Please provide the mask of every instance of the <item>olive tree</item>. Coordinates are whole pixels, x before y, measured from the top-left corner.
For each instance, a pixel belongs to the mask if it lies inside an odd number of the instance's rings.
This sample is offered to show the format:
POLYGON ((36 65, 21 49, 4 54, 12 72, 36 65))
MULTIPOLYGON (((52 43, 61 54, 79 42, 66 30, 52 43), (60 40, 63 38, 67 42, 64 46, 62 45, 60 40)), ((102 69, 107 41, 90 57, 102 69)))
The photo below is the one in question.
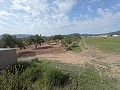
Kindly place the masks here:
POLYGON ((22 38, 17 38, 16 41, 16 45, 21 49, 26 49, 25 44, 22 38))
POLYGON ((61 35, 54 35, 56 36, 52 36, 52 38, 56 43, 60 41, 58 40, 62 40, 63 38, 63 36, 61 35))
POLYGON ((72 48, 70 47, 73 41, 70 37, 66 36, 65 36, 63 40, 61 41, 63 48, 64 46, 67 50, 70 49, 72 48))
POLYGON ((31 42, 35 45, 35 46, 37 50, 38 43, 40 46, 42 42, 43 44, 44 40, 41 36, 42 35, 35 34, 37 35, 31 36, 29 37, 31 42))
POLYGON ((3 47, 7 47, 14 48, 16 44, 16 36, 15 36, 8 34, 4 34, 2 38, 1 39, 2 45, 3 47))

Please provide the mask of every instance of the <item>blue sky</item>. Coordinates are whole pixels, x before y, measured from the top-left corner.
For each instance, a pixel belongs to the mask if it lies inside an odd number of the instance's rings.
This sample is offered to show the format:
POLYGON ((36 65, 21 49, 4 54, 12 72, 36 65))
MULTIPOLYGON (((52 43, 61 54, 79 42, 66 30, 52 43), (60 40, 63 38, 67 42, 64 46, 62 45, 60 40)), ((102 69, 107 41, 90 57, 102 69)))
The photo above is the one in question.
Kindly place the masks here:
POLYGON ((79 33, 103 33, 120 30, 120 0, 0 0, 0 34, 8 33, 11 34, 36 34, 49 35, 60 34, 79 33))

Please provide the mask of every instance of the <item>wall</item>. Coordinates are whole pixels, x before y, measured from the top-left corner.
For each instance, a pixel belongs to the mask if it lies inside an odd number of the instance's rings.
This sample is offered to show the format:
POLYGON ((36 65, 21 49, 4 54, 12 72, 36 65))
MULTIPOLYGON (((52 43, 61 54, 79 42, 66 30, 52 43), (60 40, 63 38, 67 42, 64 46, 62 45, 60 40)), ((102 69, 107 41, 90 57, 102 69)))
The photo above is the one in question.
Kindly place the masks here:
POLYGON ((8 65, 12 65, 17 63, 17 59, 16 50, 14 49, 6 49, 0 48, 0 70, 8 66, 8 65))

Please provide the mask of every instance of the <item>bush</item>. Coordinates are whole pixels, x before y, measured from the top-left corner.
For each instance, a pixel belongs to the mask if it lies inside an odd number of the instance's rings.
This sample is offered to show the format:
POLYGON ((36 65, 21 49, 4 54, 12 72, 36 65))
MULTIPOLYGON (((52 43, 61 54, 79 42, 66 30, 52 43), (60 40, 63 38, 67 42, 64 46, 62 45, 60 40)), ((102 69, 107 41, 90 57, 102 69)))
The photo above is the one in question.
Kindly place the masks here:
POLYGON ((22 74, 27 68, 31 66, 30 62, 20 61, 19 63, 15 65, 9 66, 3 70, 10 73, 12 73, 14 75, 16 74, 14 73, 22 74))
POLYGON ((33 58, 31 61, 31 65, 32 67, 36 67, 41 65, 41 60, 40 62, 38 58, 33 58))
POLYGON ((65 87, 65 85, 67 85, 69 81, 70 76, 69 78, 69 74, 67 74, 63 72, 62 71, 57 69, 54 69, 50 71, 47 75, 47 84, 50 89, 54 88, 55 87, 65 87))
POLYGON ((67 47, 72 44, 73 41, 72 40, 70 37, 64 37, 64 38, 61 42, 63 47, 67 47))
POLYGON ((33 67, 26 69, 27 70, 23 73, 23 77, 27 77, 25 78, 29 77, 30 81, 33 83, 38 80, 42 77, 42 68, 40 67, 33 67))
POLYGON ((73 47, 77 47, 79 42, 73 42, 71 46, 73 47))
MULTIPOLYGON (((22 61, 20 62, 16 65, 14 65, 10 66, 5 69, 1 71, 0 72, 0 90, 32 90, 32 85, 31 78, 32 76, 31 77, 26 74, 25 74, 28 70, 28 68, 29 70, 31 66, 30 62, 24 62, 22 61), (25 75, 27 76, 29 77, 25 77, 25 75)), ((33 72, 32 73, 33 76, 36 76, 34 74, 36 73, 33 73, 37 71, 36 70, 33 72)), ((32 68, 31 71, 33 70, 32 68)))
POLYGON ((17 70, 14 74, 7 70, 3 70, 1 73, 0 78, 0 90, 32 90, 32 86, 31 88, 32 85, 29 79, 30 78, 26 78, 21 75, 20 76, 18 71, 17 70))
POLYGON ((31 64, 35 63, 39 63, 40 62, 38 58, 34 58, 32 59, 31 60, 31 64))

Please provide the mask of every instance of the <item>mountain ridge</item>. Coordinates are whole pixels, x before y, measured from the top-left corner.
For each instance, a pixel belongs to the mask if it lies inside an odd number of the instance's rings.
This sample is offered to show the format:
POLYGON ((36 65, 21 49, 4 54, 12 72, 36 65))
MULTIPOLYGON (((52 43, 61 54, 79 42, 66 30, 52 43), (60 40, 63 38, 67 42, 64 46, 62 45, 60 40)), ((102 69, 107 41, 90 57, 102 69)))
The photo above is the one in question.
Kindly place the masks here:
POLYGON ((113 32, 110 32, 106 34, 113 35, 120 35, 120 30, 117 31, 113 32))

